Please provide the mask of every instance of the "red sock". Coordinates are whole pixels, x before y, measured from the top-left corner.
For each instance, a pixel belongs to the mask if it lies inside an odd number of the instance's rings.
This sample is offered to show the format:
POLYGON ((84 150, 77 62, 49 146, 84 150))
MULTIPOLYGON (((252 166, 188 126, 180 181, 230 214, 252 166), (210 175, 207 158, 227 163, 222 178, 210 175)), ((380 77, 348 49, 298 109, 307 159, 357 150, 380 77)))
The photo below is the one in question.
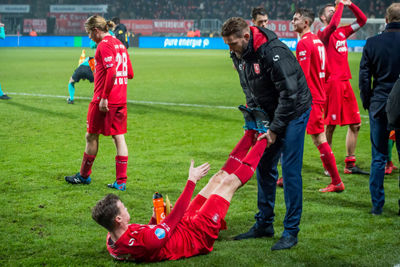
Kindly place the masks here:
POLYGON ((232 173, 234 174, 239 178, 243 185, 244 184, 253 176, 253 175, 262 156, 264 152, 267 145, 267 141, 266 139, 262 139, 256 143, 247 155, 243 160, 243 164, 236 170, 232 173))
POLYGON ((127 170, 128 156, 121 156, 117 155, 115 158, 116 164, 116 179, 118 184, 125 183, 126 183, 127 179, 127 170))
POLYGON ((80 171, 80 175, 84 178, 88 178, 91 173, 91 169, 94 161, 96 157, 96 155, 89 155, 84 152, 84 156, 83 157, 80 171))
POLYGON ((346 168, 351 168, 355 166, 356 159, 355 155, 351 155, 353 156, 346 156, 345 160, 345 164, 346 168))
POLYGON ((237 144, 230 154, 228 159, 222 168, 222 170, 226 171, 229 175, 230 174, 234 171, 241 165, 242 161, 243 158, 247 155, 248 151, 253 144, 254 146, 253 140, 254 142, 254 136, 256 132, 257 131, 251 130, 247 130, 244 135, 241 139, 237 144))
POLYGON ((336 185, 342 182, 339 173, 337 169, 336 162, 334 155, 331 149, 331 148, 327 142, 325 142, 318 146, 318 149, 320 153, 320 157, 322 161, 324 166, 329 173, 331 177, 332 181, 332 184, 336 185))

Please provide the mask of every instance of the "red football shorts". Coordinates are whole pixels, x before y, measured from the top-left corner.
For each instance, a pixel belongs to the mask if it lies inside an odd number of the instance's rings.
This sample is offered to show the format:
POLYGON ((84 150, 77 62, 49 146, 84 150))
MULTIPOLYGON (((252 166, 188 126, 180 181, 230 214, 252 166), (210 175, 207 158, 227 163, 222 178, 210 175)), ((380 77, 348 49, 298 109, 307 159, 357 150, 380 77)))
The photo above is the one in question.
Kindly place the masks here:
POLYGON ((99 104, 90 102, 87 118, 87 132, 95 134, 101 134, 105 136, 125 134, 127 131, 127 109, 126 105, 114 107, 115 106, 109 106, 109 112, 101 112, 99 109, 99 104))
MULTIPOLYGON (((229 207, 229 202, 223 198, 217 195, 212 195, 205 202, 199 210, 190 210, 193 209, 198 209, 200 205, 195 205, 191 204, 185 215, 181 221, 185 226, 186 229, 191 233, 193 245, 200 254, 205 254, 212 251, 214 242, 218 238, 219 230, 226 229, 226 225, 224 219, 225 216, 229 207)), ((205 199, 198 201, 203 203, 205 199)))
POLYGON ((313 103, 308 122, 306 129, 307 130, 307 134, 311 135, 323 133, 324 131, 324 104, 321 104, 313 103))
POLYGON ((344 81, 337 80, 333 80, 328 82, 325 84, 327 99, 325 107, 325 125, 342 125, 357 124, 361 122, 360 114, 356 98, 353 91, 350 83, 348 80, 344 81))

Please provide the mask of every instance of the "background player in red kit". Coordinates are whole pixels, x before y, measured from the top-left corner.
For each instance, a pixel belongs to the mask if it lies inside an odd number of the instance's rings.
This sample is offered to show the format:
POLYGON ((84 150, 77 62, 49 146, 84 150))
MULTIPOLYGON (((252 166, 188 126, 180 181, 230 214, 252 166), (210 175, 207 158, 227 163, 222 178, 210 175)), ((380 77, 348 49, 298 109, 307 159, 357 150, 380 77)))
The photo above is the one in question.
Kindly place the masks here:
POLYGON ((300 39, 297 45, 296 52, 296 56, 303 71, 312 96, 312 108, 306 130, 311 137, 315 145, 320 152, 320 156, 324 166, 328 171, 331 177, 332 181, 326 188, 320 189, 321 192, 340 192, 344 190, 344 185, 337 170, 336 161, 330 146, 327 141, 324 126, 324 106, 326 98, 324 85, 327 74, 327 60, 324 46, 317 36, 311 32, 310 28, 314 21, 315 16, 311 9, 298 8, 294 14, 292 22, 295 31, 300 34, 300 39))
POLYGON ((361 124, 360 115, 357 102, 349 80, 352 78, 348 62, 348 49, 346 39, 352 34, 361 28, 366 23, 367 19, 361 10, 353 3, 349 0, 336 0, 337 8, 333 5, 329 4, 322 8, 319 13, 320 20, 324 23, 325 27, 318 31, 318 36, 325 46, 327 53, 329 65, 329 70, 331 74, 326 85, 327 98, 325 114, 326 134, 327 140, 330 146, 332 143, 332 138, 336 125, 349 125, 346 140, 346 149, 347 155, 345 161, 345 166, 344 173, 353 174, 369 174, 362 170, 355 165, 356 159, 355 152, 358 134, 361 124), (357 20, 350 25, 338 28, 342 14, 345 5, 356 15, 357 20))
POLYGON ((125 46, 108 32, 110 26, 103 17, 94 15, 86 20, 85 24, 85 28, 91 39, 98 44, 95 56, 94 91, 94 95, 89 107, 87 118, 87 123, 86 146, 81 167, 80 172, 72 176, 66 176, 65 179, 68 183, 75 184, 88 184, 92 181, 90 177, 92 165, 94 161, 98 150, 99 134, 106 136, 111 135, 116 146, 117 154, 115 158, 116 164, 116 182, 107 186, 124 191, 126 187, 127 173, 128 151, 124 136, 127 131, 127 80, 133 78, 133 71, 130 59, 125 46))
POLYGON ((186 186, 169 215, 157 225, 154 213, 148 225, 136 224, 129 224, 130 216, 126 208, 116 195, 110 194, 96 204, 92 211, 92 216, 95 221, 109 230, 107 237, 107 248, 111 256, 119 260, 127 260, 152 262, 166 260, 174 260, 212 252, 214 242, 218 237, 219 231, 225 227, 224 219, 235 191, 248 181, 252 176, 267 145, 267 139, 262 139, 255 142, 255 130, 248 130, 233 150, 223 168, 212 177, 207 184, 190 203, 196 182, 206 175, 211 166, 207 163, 195 168, 193 160, 189 169, 189 176, 186 186), (253 146, 250 152, 247 151, 253 146))

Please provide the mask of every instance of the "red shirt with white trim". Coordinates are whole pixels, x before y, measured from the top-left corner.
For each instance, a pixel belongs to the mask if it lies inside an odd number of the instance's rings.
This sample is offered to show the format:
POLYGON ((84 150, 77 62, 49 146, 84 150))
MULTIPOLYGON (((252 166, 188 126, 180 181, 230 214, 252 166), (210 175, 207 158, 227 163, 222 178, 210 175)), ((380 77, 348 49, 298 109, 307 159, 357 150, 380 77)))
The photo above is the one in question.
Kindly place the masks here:
POLYGON ((95 57, 94 89, 94 94, 92 102, 99 103, 101 98, 105 98, 108 99, 108 105, 123 105, 127 103, 127 87, 128 79, 132 79, 134 74, 133 73, 132 65, 127 51, 125 47, 119 40, 112 36, 105 36, 99 44, 96 50, 95 57), (109 75, 109 80, 107 80, 107 75, 109 75))
POLYGON ((296 52, 296 56, 301 67, 305 75, 305 77, 313 99, 313 103, 324 104, 326 97, 324 86, 325 81, 327 76, 327 58, 325 48, 323 44, 319 38, 314 34, 312 32, 308 32, 302 36, 297 45, 296 52))
POLYGON ((150 262, 166 260, 175 260, 184 257, 188 257, 199 254, 199 249, 202 247, 201 242, 191 235, 186 226, 180 222, 188 206, 195 187, 193 182, 189 180, 183 192, 177 201, 175 207, 171 212, 160 224, 156 225, 153 219, 148 225, 136 224, 129 225, 127 230, 119 238, 115 243, 111 239, 109 233, 107 236, 107 248, 111 256, 119 260, 129 260, 141 262, 150 262))
POLYGON ((328 26, 323 28, 318 32, 318 36, 325 45, 329 62, 329 69, 331 73, 330 79, 335 80, 348 80, 352 78, 348 61, 348 51, 347 38, 359 29, 366 23, 367 19, 364 13, 353 3, 349 7, 356 17, 356 21, 350 25, 337 28, 340 22, 343 10, 343 4, 339 2, 337 9, 328 26))

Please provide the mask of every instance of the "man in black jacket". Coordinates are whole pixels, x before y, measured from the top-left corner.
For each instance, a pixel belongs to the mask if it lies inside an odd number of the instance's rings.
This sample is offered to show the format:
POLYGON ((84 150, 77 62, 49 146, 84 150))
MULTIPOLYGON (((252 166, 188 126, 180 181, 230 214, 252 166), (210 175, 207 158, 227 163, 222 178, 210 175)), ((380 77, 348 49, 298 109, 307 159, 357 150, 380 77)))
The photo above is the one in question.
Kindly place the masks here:
POLYGON ((312 98, 301 68, 293 54, 284 43, 278 40, 276 35, 270 30, 258 27, 249 27, 243 18, 230 18, 223 25, 221 35, 231 51, 231 57, 239 75, 241 85, 246 97, 246 104, 252 108, 260 108, 265 111, 270 119, 269 130, 260 137, 268 139, 268 146, 257 168, 258 194, 258 207, 259 211, 255 216, 256 222, 252 228, 246 233, 236 236, 235 239, 257 238, 265 236, 272 237, 274 233, 273 225, 276 184, 278 177, 277 164, 282 153, 282 170, 284 178, 284 186, 285 202, 287 211, 284 222, 284 230, 281 239, 270 249, 274 250, 287 249, 297 244, 297 239, 302 209, 302 178, 301 173, 302 167, 305 131, 310 111, 312 98))
POLYGON ((381 215, 385 200, 383 183, 385 172, 385 166, 388 155, 388 141, 389 135, 387 115, 385 109, 388 97, 400 73, 400 7, 400 3, 393 3, 388 8, 386 12, 386 19, 387 25, 385 31, 381 34, 368 39, 364 48, 360 66, 359 80, 360 94, 364 109, 368 109, 369 113, 370 127, 370 136, 372 147, 372 155, 370 179, 369 184, 372 203, 372 208, 371 213, 375 215, 381 215), (372 88, 371 86, 371 78, 373 78, 372 88))
POLYGON ((116 25, 114 29, 114 33, 116 38, 122 42, 126 48, 127 50, 129 47, 129 33, 125 25, 120 23, 120 19, 117 17, 112 18, 112 20, 116 25))

